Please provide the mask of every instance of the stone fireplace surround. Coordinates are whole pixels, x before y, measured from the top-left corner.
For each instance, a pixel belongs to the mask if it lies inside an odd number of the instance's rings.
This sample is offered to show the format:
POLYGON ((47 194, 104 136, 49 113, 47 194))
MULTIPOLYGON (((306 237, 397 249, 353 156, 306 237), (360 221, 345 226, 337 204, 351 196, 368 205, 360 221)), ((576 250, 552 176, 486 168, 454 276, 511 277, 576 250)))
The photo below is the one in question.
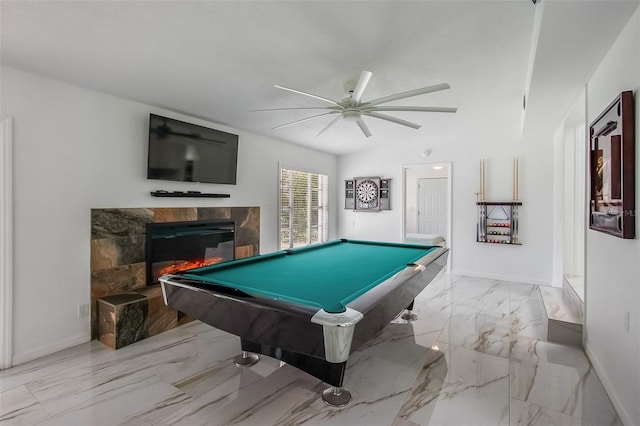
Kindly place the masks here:
POLYGON ((146 268, 145 257, 146 223, 155 223, 206 220, 234 220, 236 228, 235 237, 235 255, 237 259, 259 254, 260 234, 260 207, 202 207, 172 208, 161 208, 91 209, 91 329, 92 339, 98 338, 98 325, 97 302, 99 298, 125 294, 143 296, 148 300, 148 307, 142 326, 146 328, 142 334, 149 337, 170 329, 189 321, 189 318, 169 307, 165 306, 162 297, 160 285, 146 286, 146 268))

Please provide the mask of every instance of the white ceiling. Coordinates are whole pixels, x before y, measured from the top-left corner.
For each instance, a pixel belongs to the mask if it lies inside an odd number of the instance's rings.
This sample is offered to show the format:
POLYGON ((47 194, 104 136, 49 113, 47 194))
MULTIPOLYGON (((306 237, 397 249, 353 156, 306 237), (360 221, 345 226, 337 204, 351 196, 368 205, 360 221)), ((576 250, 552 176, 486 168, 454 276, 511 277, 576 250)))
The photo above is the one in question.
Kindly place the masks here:
POLYGON ((517 138, 521 135, 523 93, 529 88, 526 126, 557 125, 637 5, 637 0, 545 0, 535 6, 530 0, 418 1, 74 1, 1 1, 1 64, 230 126, 339 155, 400 141, 453 142, 484 131, 486 123, 499 118, 504 137, 517 138), (423 125, 418 131, 372 118, 365 118, 374 136, 366 139, 354 123, 341 121, 321 136, 315 136, 333 117, 323 117, 278 130, 273 127, 318 113, 314 111, 251 112, 255 109, 303 106, 327 106, 323 102, 273 88, 275 83, 339 100, 345 96, 343 85, 366 69, 374 74, 363 96, 363 101, 443 82, 450 83, 451 89, 389 104, 458 107, 458 113, 395 113, 391 114, 423 125))

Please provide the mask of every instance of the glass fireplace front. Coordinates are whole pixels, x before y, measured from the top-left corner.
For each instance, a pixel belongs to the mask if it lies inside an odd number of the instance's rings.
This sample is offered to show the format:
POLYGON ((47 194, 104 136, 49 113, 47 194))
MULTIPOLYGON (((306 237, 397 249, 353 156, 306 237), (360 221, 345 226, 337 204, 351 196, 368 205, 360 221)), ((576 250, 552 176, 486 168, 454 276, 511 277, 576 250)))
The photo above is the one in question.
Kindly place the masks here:
POLYGON ((177 273, 194 268, 228 261, 235 259, 235 225, 233 221, 191 221, 187 222, 149 223, 146 230, 146 266, 147 286, 159 283, 158 278, 165 274, 177 273))

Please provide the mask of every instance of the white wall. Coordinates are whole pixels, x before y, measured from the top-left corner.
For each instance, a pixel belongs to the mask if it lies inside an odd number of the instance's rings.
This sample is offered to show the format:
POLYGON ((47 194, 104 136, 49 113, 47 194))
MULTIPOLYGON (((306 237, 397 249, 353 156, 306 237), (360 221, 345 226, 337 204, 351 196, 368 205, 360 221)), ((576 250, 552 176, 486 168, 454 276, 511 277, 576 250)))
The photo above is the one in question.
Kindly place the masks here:
MULTIPOLYGON (((587 155, 586 150, 587 146, 586 142, 585 123, 583 118, 580 122, 566 121, 564 129, 564 137, 562 141, 564 176, 562 180, 564 184, 563 209, 563 220, 564 224, 563 241, 564 252, 563 271, 564 275, 579 276, 584 276, 584 229, 586 225, 585 220, 585 190, 586 186, 585 173, 587 155)), ((584 118, 584 111, 585 100, 582 96, 578 103, 584 118)))
POLYGON ((586 285, 586 327, 585 348, 625 425, 640 425, 640 405, 637 400, 640 393, 640 271, 640 221, 637 216, 640 209, 640 91, 640 9, 637 9, 589 82, 587 91, 588 123, 592 122, 605 107, 622 91, 633 90, 635 95, 636 203, 636 239, 625 240, 591 230, 587 230, 586 285), (623 329, 624 316, 628 312, 630 316, 629 333, 623 329))
MULTIPOLYGON (((89 318, 76 319, 77 305, 90 302, 90 209, 123 207, 261 206, 261 252, 277 250, 277 203, 278 163, 329 174, 330 192, 336 193, 337 160, 335 156, 195 119, 142 104, 106 95, 3 67, 1 75, 1 111, 4 116, 13 117, 14 155, 14 365, 90 339, 89 318), (236 186, 155 181, 146 180, 146 157, 148 117, 151 112, 239 133, 238 181, 236 186), (157 189, 231 193, 230 199, 154 198, 148 192, 157 189)), ((336 237, 336 203, 331 199, 330 236, 336 237)))
MULTIPOLYGON (((452 234, 450 244, 452 273, 549 285, 552 279, 553 135, 526 135, 522 138, 496 135, 494 123, 486 123, 486 129, 476 129, 466 137, 444 143, 429 141, 429 146, 433 148, 428 160, 421 156, 427 145, 406 143, 399 137, 390 148, 373 149, 339 157, 340 180, 361 176, 379 176, 392 178, 392 210, 375 213, 356 212, 349 210, 339 210, 338 215, 339 233, 341 237, 381 240, 402 241, 403 196, 402 189, 403 164, 452 163, 452 234), (512 201, 512 168, 514 155, 519 157, 520 175, 520 198, 524 205, 520 210, 520 238, 523 246, 512 246, 476 243, 477 210, 475 193, 479 192, 479 162, 482 157, 486 162, 486 183, 487 201, 512 201)), ((421 129, 427 140, 428 129, 421 129)), ((411 130, 399 129, 399 133, 411 130)))
POLYGON ((584 262, 585 252, 584 239, 586 223, 585 195, 586 191, 585 175, 586 151, 585 117, 586 111, 586 97, 584 91, 577 99, 563 122, 554 135, 554 205, 558 207, 554 209, 554 243, 553 276, 554 285, 562 286, 562 276, 584 276, 584 262))

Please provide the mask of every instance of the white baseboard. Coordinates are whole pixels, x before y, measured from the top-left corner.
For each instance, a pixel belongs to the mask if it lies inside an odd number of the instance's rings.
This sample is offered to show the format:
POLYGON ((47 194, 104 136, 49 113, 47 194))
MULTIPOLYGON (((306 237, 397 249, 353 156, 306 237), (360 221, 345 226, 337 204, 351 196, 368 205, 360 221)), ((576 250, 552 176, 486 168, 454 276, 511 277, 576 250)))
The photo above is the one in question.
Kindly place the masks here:
POLYGON ((61 341, 59 341, 52 345, 44 345, 26 352, 15 354, 12 361, 13 366, 25 363, 75 346, 81 344, 91 341, 90 335, 82 334, 61 341))
POLYGON ((623 425, 632 425, 637 424, 633 421, 632 417, 621 402, 613 385, 601 365, 599 361, 591 351, 586 340, 584 343, 584 350, 608 395, 623 425))
POLYGON ((479 278, 492 279, 497 280, 514 282, 530 284, 546 286, 551 286, 551 282, 547 281, 539 280, 523 277, 512 276, 497 274, 489 274, 481 273, 459 270, 456 269, 451 271, 451 275, 458 275, 479 278))

